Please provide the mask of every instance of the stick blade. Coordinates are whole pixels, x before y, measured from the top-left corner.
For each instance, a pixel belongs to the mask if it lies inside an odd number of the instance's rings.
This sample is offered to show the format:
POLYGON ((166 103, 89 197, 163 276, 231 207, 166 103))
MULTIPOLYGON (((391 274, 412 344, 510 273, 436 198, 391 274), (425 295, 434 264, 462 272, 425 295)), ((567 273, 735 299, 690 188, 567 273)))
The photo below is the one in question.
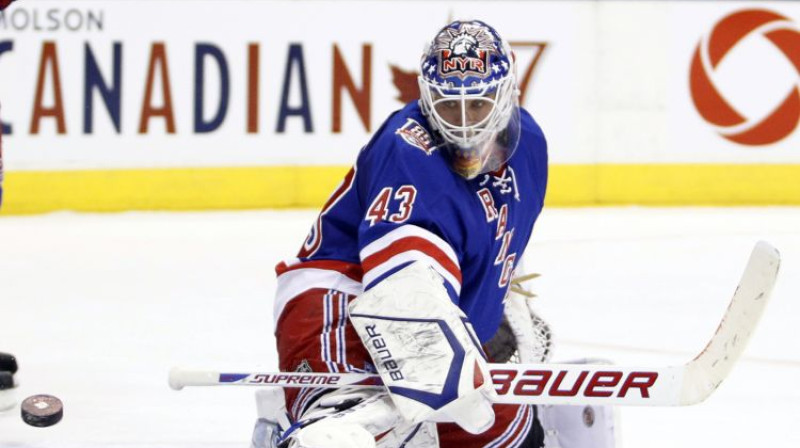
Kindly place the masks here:
POLYGON ((688 405, 698 403, 706 399, 721 383, 728 375, 743 352, 762 315, 770 296, 776 280, 780 265, 780 253, 767 242, 759 241, 753 249, 743 275, 726 312, 716 332, 703 351, 694 359, 686 365, 679 400, 679 405, 688 405))

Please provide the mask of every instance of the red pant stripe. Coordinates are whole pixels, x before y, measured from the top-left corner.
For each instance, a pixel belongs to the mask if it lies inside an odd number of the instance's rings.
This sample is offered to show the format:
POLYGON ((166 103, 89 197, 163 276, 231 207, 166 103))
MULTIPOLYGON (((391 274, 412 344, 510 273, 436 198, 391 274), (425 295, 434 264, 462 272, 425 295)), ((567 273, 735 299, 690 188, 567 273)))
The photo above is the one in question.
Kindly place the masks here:
POLYGON ((528 434, 532 428, 534 413, 530 406, 524 406, 527 410, 527 414, 525 420, 523 421, 523 425, 519 426, 517 431, 512 440, 508 446, 511 447, 518 447, 522 445, 528 434))
POLYGON ((346 367, 347 372, 352 370, 347 363, 346 349, 346 338, 345 327, 347 323, 348 311, 348 302, 345 294, 338 291, 337 296, 339 308, 338 311, 337 336, 338 362, 346 367))
MULTIPOLYGON (((345 348, 346 344, 344 329, 347 319, 347 314, 346 307, 347 303, 346 296, 342 293, 331 290, 326 293, 323 298, 323 328, 320 335, 321 357, 331 372, 339 372, 339 366, 346 364, 345 348)), ((346 366, 344 370, 349 370, 346 366)))
POLYGON ((487 443, 486 448, 505 448, 516 447, 521 443, 528 431, 532 422, 532 414, 530 406, 519 406, 516 416, 504 433, 488 444, 487 443))
POLYGON ((330 336, 331 322, 333 317, 332 314, 333 313, 331 304, 332 298, 331 291, 328 291, 323 297, 323 328, 320 336, 321 354, 321 358, 326 364, 330 372, 338 372, 337 366, 336 366, 331 358, 331 340, 330 336))

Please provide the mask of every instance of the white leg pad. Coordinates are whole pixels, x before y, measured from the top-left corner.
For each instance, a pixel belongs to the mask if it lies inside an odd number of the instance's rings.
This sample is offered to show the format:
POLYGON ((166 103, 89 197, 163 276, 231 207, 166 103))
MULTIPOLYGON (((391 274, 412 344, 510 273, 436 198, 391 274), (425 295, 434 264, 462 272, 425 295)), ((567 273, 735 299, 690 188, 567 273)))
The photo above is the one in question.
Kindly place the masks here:
POLYGON ((407 448, 438 448, 438 439, 435 424, 428 422, 418 425, 411 424, 400 416, 387 393, 382 391, 374 391, 355 393, 345 390, 340 390, 331 393, 320 399, 314 408, 308 410, 300 420, 310 422, 288 437, 290 448, 336 448, 340 447, 365 448, 396 448, 400 446, 407 448), (350 407, 338 406, 355 399, 362 401, 350 407))
POLYGON ((256 400, 258 418, 256 422, 251 440, 251 448, 274 448, 283 431, 291 425, 285 405, 285 400, 283 388, 270 388, 258 389, 255 394, 256 400))
POLYGON ((301 448, 375 448, 376 444, 373 435, 361 426, 353 423, 342 423, 329 420, 312 424, 298 432, 293 441, 292 447, 301 448))
POLYGON ((610 406, 548 406, 538 406, 540 420, 545 434, 545 448, 615 448, 615 422, 614 409, 610 406))

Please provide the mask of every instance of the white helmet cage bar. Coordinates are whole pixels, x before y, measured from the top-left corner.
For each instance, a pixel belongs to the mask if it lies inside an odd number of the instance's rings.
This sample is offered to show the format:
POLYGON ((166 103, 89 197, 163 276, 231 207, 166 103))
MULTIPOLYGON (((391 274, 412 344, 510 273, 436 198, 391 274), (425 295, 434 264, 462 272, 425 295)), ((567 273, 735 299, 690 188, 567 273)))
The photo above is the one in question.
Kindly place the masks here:
POLYGON ((454 87, 436 85, 421 77, 418 78, 421 98, 420 103, 423 113, 444 141, 442 150, 450 157, 454 170, 466 178, 471 179, 480 174, 496 170, 512 156, 519 140, 520 123, 518 99, 519 95, 514 76, 509 76, 503 79, 477 87, 454 87), (485 101, 491 103, 491 111, 477 121, 468 116, 470 107, 473 101, 485 101), (439 110, 439 105, 456 100, 461 119, 454 122, 443 117, 439 110))

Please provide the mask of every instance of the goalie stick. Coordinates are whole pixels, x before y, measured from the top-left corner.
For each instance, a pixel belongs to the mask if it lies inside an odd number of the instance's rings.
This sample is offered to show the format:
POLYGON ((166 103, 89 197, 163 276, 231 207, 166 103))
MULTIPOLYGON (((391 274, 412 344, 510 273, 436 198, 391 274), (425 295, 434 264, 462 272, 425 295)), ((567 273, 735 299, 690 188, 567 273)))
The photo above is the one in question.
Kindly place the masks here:
MULTIPOLYGON (((498 403, 531 404, 586 404, 609 405, 677 406, 699 403, 709 397, 727 376, 742 353, 762 314, 776 280, 780 262, 779 252, 768 243, 761 241, 756 244, 738 286, 717 330, 706 346, 694 359, 683 365, 663 367, 598 365, 586 364, 490 364, 491 377, 498 395, 494 401, 498 403)), ((169 373, 169 386, 178 391, 186 386, 207 386, 226 385, 335 388, 348 386, 383 387, 379 375, 356 373, 315 373, 293 372, 258 373, 226 373, 175 368, 169 373)))

